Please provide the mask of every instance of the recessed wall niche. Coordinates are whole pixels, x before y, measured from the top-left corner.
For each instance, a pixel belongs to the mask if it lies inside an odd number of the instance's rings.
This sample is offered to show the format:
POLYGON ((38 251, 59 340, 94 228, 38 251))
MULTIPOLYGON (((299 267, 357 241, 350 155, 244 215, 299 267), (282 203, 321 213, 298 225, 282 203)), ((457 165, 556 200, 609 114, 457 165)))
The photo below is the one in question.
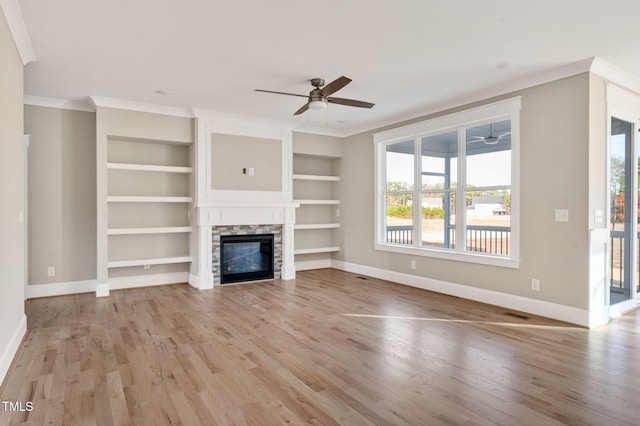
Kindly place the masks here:
POLYGON ((211 177, 210 188, 216 190, 265 191, 272 191, 277 192, 282 191, 282 140, 217 133, 211 133, 211 177))

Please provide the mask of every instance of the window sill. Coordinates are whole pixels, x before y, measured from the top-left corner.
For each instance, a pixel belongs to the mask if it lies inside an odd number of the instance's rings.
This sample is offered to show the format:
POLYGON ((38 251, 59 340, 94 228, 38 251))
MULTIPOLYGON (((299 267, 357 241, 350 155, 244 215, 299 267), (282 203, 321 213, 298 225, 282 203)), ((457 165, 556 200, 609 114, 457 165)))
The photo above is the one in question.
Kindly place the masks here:
POLYGON ((519 268, 519 260, 502 257, 483 254, 467 253, 455 252, 442 250, 403 246, 391 244, 374 244, 375 250, 427 257, 464 262, 515 269, 519 268))

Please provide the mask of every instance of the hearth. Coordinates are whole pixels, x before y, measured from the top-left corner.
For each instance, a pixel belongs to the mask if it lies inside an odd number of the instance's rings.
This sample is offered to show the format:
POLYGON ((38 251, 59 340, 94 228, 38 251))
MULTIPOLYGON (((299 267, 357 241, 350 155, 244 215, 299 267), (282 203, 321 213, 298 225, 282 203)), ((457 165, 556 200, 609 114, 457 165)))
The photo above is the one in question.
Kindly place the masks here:
POLYGON ((220 271, 222 284, 230 283, 274 278, 274 234, 251 234, 249 235, 220 235, 220 271))

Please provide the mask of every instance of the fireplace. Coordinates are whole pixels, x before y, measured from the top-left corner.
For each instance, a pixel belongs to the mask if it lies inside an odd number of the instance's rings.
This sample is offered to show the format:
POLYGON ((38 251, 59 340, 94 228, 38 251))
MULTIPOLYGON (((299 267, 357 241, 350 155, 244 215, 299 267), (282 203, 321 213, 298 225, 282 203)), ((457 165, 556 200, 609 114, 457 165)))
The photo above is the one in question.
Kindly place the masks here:
POLYGON ((221 284, 274 278, 274 234, 254 234, 250 235, 220 235, 220 264, 221 284))

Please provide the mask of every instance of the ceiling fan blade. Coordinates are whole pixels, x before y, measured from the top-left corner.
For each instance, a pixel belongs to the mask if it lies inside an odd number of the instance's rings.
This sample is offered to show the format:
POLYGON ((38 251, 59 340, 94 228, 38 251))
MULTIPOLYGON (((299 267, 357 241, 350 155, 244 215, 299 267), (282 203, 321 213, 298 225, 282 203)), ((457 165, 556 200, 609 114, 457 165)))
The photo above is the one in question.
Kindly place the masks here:
POLYGON ((352 81, 352 80, 344 76, 342 76, 321 88, 321 92, 324 97, 328 96, 336 92, 341 89, 352 81))
POLYGON ((332 103, 355 107, 368 108, 372 108, 375 104, 367 102, 349 99, 341 98, 329 97, 328 99, 327 97, 327 102, 332 103))
POLYGON ((307 95, 302 95, 284 92, 275 91, 259 89, 253 89, 256 91, 260 92, 277 94, 294 96, 307 98, 309 96, 307 95))
POLYGON ((309 103, 307 103, 304 105, 293 114, 295 115, 299 115, 303 113, 309 109, 309 103))

